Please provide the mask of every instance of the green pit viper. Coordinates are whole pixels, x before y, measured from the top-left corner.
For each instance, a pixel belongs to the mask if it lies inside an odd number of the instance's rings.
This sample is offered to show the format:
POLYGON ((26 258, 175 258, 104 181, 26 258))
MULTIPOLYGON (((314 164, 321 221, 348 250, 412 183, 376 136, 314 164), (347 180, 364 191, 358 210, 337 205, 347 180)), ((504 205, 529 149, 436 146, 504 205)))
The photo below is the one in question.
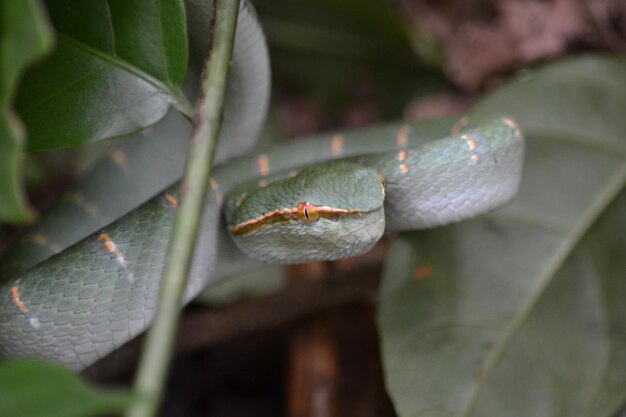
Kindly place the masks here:
MULTIPOLYGON (((455 122, 440 120, 409 124, 394 124, 362 131, 326 136, 281 146, 218 166, 212 173, 202 221, 184 299, 186 304, 211 283, 254 264, 245 254, 264 262, 293 263, 344 258, 364 253, 372 247, 385 231, 428 228, 466 219, 502 205, 515 195, 521 178, 525 142, 513 118, 471 116, 455 122)), ((146 191, 138 191, 132 207, 105 209, 107 203, 115 200, 115 190, 138 188, 145 175, 130 175, 124 160, 147 158, 157 145, 136 140, 127 144, 122 159, 116 150, 95 169, 99 180, 85 180, 61 207, 86 212, 94 234, 79 241, 78 235, 62 246, 70 246, 54 256, 61 248, 50 247, 54 238, 44 227, 59 223, 53 212, 41 227, 28 235, 8 259, 15 261, 25 254, 39 254, 37 261, 50 257, 16 276, 5 267, 0 306, 0 356, 4 358, 25 357, 55 361, 75 370, 85 368, 144 331, 154 316, 166 250, 176 211, 179 185, 173 185, 147 201, 146 191), (98 206, 84 197, 96 181, 108 193, 98 206)), ((265 116, 269 91, 269 64, 262 32, 249 5, 244 0, 240 12, 220 142, 243 138, 248 149, 265 116)), ((208 12, 202 2, 187 2, 189 27, 208 12)), ((171 183, 181 176, 183 156, 177 156, 167 180, 171 183)), ((148 171, 167 165, 157 150, 146 164, 148 171)), ((191 48, 206 48, 206 43, 191 30, 191 48)), ((222 149, 217 156, 223 161, 235 153, 222 149)))

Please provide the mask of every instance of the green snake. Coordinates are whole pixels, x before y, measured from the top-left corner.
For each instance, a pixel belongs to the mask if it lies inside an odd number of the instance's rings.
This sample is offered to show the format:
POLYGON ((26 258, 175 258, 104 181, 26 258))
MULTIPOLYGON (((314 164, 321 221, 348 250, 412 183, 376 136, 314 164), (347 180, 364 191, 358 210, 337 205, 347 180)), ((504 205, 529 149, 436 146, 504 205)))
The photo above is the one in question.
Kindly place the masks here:
MULTIPOLYGON (((332 135, 277 147, 221 165, 212 173, 201 227, 188 280, 184 303, 189 301, 210 284, 252 263, 246 256, 265 262, 293 263, 344 258, 368 251, 385 231, 429 228, 466 219, 500 206, 513 198, 519 186, 525 146, 520 130, 512 118, 476 116, 452 124, 449 120, 385 126, 367 131, 332 135)), ((179 184, 170 187, 102 229, 20 275, 9 278, 0 289, 0 357, 28 357, 54 361, 77 370, 92 364, 145 330, 154 316, 164 258, 176 211, 179 184)), ((250 54, 246 39, 259 38, 259 29, 250 8, 242 2, 236 41, 247 45, 242 56, 250 54)), ((244 84, 260 79, 258 73, 240 74, 234 62, 234 77, 244 84)), ((263 74, 264 84, 255 100, 266 103, 269 80, 263 74)), ((249 121, 265 113, 264 105, 250 111, 249 121)), ((237 116, 226 115, 227 132, 229 118, 237 122, 237 116)), ((263 58, 255 57, 262 67, 263 58)), ((255 136, 240 132, 234 135, 255 136)))

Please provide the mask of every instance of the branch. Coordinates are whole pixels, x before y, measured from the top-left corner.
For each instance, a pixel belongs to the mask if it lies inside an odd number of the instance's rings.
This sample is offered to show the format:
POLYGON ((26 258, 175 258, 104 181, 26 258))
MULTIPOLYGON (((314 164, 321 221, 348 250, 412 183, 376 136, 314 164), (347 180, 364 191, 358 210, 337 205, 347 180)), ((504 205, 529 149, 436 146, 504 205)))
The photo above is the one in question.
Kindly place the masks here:
POLYGON ((150 417, 155 415, 159 405, 173 345, 173 340, 180 314, 180 307, 198 228, 219 129, 227 74, 232 52, 235 29, 239 6, 239 0, 214 0, 211 32, 212 38, 212 46, 205 64, 201 89, 201 95, 198 101, 194 121, 194 127, 186 170, 180 193, 181 199, 166 259, 157 311, 153 326, 148 332, 134 386, 136 398, 126 414, 130 417, 150 417))

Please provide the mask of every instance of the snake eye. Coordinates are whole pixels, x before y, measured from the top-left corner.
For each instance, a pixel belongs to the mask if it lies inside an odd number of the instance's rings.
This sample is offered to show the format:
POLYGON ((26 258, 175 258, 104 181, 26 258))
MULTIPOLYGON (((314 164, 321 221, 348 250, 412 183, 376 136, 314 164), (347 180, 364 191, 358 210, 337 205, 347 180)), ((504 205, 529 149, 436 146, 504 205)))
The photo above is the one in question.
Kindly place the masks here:
POLYGON ((303 202, 298 205, 297 210, 299 215, 301 219, 310 222, 315 222, 319 220, 319 213, 314 205, 307 202, 303 202))

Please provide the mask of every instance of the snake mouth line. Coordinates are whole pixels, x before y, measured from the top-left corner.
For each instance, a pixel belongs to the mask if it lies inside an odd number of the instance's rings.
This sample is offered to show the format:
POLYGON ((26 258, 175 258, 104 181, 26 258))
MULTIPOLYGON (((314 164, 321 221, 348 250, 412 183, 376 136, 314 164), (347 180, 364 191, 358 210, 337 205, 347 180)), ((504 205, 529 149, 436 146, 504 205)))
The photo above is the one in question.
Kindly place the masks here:
POLYGON ((354 210, 334 208, 326 206, 314 206, 309 203, 302 203, 296 207, 274 210, 263 215, 240 223, 229 228, 230 232, 235 236, 244 235, 266 226, 273 224, 295 221, 314 222, 321 218, 337 221, 342 217, 348 216, 357 217, 361 215, 361 210, 354 210), (314 209, 318 217, 314 218, 310 217, 308 212, 314 209))

